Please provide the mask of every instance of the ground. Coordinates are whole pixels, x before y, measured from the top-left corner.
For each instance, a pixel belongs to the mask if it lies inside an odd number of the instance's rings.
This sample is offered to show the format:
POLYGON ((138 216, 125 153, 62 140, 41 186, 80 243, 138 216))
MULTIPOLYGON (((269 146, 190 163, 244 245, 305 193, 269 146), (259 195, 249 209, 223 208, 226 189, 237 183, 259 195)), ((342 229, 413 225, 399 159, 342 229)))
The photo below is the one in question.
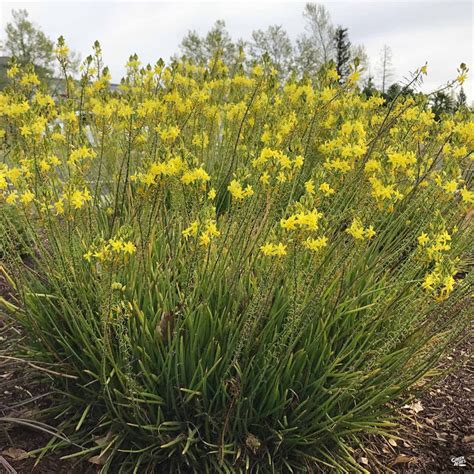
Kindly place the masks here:
MULTIPOLYGON (((474 365, 472 354, 474 336, 469 336, 441 360, 439 369, 450 372, 425 390, 424 394, 398 411, 400 427, 395 433, 398 439, 368 439, 364 451, 358 451, 357 460, 371 472, 436 473, 474 472, 474 365)), ((0 474, 27 474, 31 473, 44 474, 87 474, 97 472, 99 467, 88 461, 61 460, 59 455, 48 455, 37 462, 37 458, 28 456, 27 452, 43 447, 51 437, 46 433, 4 419, 9 417, 25 420, 34 420, 39 411, 52 403, 47 385, 35 382, 35 368, 6 357, 9 340, 18 335, 18 330, 0 315, 0 393, 0 474)), ((5 282, 0 279, 0 294, 6 295, 8 291, 5 282)))

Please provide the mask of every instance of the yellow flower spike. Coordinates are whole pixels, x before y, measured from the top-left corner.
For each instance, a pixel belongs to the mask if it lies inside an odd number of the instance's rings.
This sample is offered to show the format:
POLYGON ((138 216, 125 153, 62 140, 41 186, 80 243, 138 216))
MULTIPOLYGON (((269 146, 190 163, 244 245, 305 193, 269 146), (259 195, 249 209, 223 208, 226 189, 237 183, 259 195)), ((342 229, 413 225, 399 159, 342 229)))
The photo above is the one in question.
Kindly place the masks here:
POLYGON ((216 190, 213 188, 211 188, 208 193, 208 199, 210 200, 214 200, 216 197, 216 190))

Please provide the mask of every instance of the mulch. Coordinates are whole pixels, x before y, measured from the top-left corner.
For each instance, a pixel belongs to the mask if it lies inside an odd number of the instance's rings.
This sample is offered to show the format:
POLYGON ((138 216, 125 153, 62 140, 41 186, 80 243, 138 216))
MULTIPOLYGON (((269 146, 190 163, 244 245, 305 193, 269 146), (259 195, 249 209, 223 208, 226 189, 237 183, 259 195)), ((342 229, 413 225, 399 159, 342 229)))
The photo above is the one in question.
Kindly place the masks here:
POLYGON ((359 460, 371 472, 424 473, 474 473, 474 362, 472 356, 474 339, 472 335, 442 359, 438 369, 449 372, 431 386, 426 388, 420 396, 411 403, 398 410, 398 419, 399 427, 394 433, 395 437, 389 440, 371 438, 359 460))
MULTIPOLYGON (((473 339, 472 335, 442 359, 439 370, 450 370, 448 374, 426 389, 420 397, 398 411, 399 430, 394 431, 394 439, 369 438, 363 451, 358 451, 357 459, 369 472, 426 473, 474 473, 474 364, 472 356, 473 339)), ((36 457, 28 456, 28 452, 41 448, 49 442, 50 434, 13 423, 2 421, 2 417, 33 419, 51 402, 48 385, 43 382, 38 383, 35 371, 13 360, 0 358, 0 474, 90 474, 98 472, 98 467, 87 462, 75 459, 61 460, 61 454, 49 454, 38 461, 36 457)), ((0 347, 8 347, 9 338, 18 337, 18 330, 3 319, 0 313, 0 347)), ((0 295, 8 295, 8 286, 0 277, 0 295)))

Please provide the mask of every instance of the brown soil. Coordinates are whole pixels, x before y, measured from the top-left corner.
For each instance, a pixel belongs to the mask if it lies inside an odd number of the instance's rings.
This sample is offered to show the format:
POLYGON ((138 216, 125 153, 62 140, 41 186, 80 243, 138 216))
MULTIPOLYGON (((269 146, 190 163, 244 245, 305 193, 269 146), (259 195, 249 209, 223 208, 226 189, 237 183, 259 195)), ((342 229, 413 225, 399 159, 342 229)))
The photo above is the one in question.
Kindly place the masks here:
POLYGON ((448 373, 427 389, 415 400, 398 411, 399 428, 395 433, 398 439, 373 439, 367 444, 366 451, 362 456, 367 465, 367 469, 374 472, 427 473, 474 473, 474 362, 472 357, 474 338, 472 330, 470 336, 442 359, 439 369, 448 373))

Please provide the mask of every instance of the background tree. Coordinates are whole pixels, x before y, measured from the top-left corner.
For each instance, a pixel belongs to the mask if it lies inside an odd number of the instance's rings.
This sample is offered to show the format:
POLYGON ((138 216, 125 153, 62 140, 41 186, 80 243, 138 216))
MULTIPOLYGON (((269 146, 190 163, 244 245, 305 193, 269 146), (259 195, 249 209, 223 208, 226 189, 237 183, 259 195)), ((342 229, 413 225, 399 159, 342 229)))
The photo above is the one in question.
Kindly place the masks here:
POLYGON ((465 93, 464 89, 461 85, 461 87, 457 96, 456 101, 456 108, 458 109, 466 106, 467 104, 467 97, 465 93))
POLYGON ((321 66, 334 59, 335 54, 334 39, 334 34, 335 30, 329 13, 323 5, 312 3, 306 4, 303 12, 303 16, 305 20, 305 28, 306 32, 297 39, 297 57, 296 59, 300 72, 313 74, 318 71, 321 66))
POLYGON ((248 44, 249 56, 252 61, 257 61, 266 52, 274 65, 284 78, 288 76, 294 65, 293 46, 291 41, 286 31, 280 25, 271 25, 265 30, 256 30, 252 32, 252 41, 248 44))
POLYGON ((388 45, 384 45, 380 53, 379 66, 380 90, 381 88, 382 93, 385 93, 389 82, 393 79, 394 72, 393 71, 392 54, 392 50, 388 45))
POLYGON ((199 64, 206 63, 212 58, 217 55, 221 57, 227 64, 232 64, 235 60, 239 51, 239 46, 243 46, 242 42, 238 43, 234 43, 229 33, 223 20, 217 20, 211 30, 205 36, 201 37, 195 30, 189 31, 183 39, 180 46, 183 55, 199 64))
MULTIPOLYGON (((23 66, 28 65, 33 65, 38 76, 51 80, 55 73, 60 73, 59 69, 55 70, 55 66, 57 66, 56 54, 54 48, 54 42, 37 26, 28 19, 28 12, 21 9, 12 11, 13 22, 7 24, 5 29, 6 39, 0 44, 0 48, 9 56, 15 59, 17 63, 23 66)), ((73 51, 69 51, 67 61, 69 73, 73 75, 78 72, 81 59, 79 54, 73 51)))
POLYGON ((366 81, 362 90, 362 92, 366 97, 370 97, 376 94, 377 94, 378 91, 373 80, 373 76, 369 73, 368 77, 366 81))
POLYGON ((5 29, 6 35, 6 39, 2 44, 2 50, 9 56, 15 58, 18 63, 22 65, 33 64, 38 75, 44 77, 52 76, 54 69, 55 58, 53 41, 45 35, 43 31, 32 23, 28 18, 28 11, 21 9, 12 11, 13 22, 8 22, 5 29))
POLYGON ((441 91, 437 91, 433 96, 430 101, 432 110, 435 115, 436 119, 438 119, 444 114, 448 114, 452 113, 455 109, 455 102, 453 98, 445 92, 441 91))
MULTIPOLYGON (((364 45, 357 45, 351 44, 350 48, 351 60, 352 63, 356 58, 359 60, 359 69, 361 73, 361 79, 368 80, 367 73, 370 77, 369 69, 370 63, 369 58, 365 49, 364 45)), ((372 79, 373 81, 373 76, 372 79)))
POLYGON ((348 29, 338 26, 335 32, 334 38, 335 48, 335 61, 336 69, 339 75, 339 82, 344 83, 350 71, 351 51, 351 44, 348 38, 348 29))

